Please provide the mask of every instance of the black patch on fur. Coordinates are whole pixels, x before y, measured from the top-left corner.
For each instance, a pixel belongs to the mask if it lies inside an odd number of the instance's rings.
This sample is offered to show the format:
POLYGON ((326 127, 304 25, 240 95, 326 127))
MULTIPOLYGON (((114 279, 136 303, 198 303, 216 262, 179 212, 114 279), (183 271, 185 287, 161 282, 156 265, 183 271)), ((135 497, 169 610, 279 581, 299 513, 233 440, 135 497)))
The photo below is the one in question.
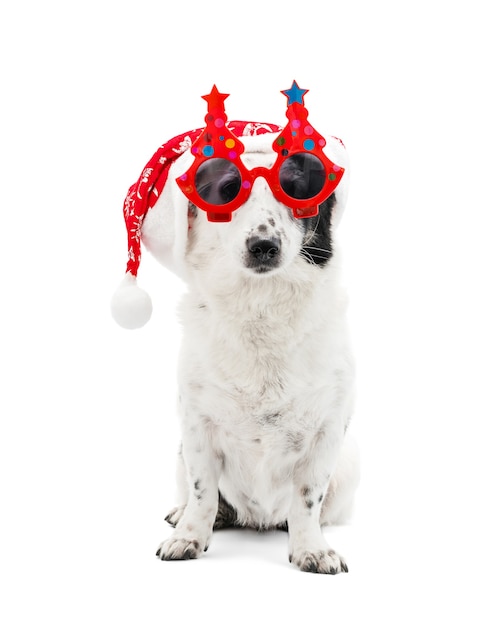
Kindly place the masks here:
POLYGON ((237 521, 237 513, 235 509, 229 504, 219 492, 218 510, 214 524, 213 529, 216 530, 238 526, 237 521))
POLYGON ((224 469, 226 464, 226 458, 225 454, 221 451, 216 451, 215 455, 217 460, 220 462, 221 468, 222 469, 224 469))
POLYGON ((290 452, 296 453, 300 452, 303 448, 304 442, 304 434, 293 431, 286 432, 287 448, 290 452))
POLYGON ((194 484, 195 496, 198 501, 202 500, 206 492, 206 490, 205 489, 201 489, 200 482, 201 484, 201 479, 194 480, 194 484))
POLYGON ((262 422, 269 424, 276 425, 282 417, 280 413, 276 412, 278 413, 264 415, 262 419, 262 422))
POLYGON ((332 214, 336 201, 334 193, 319 206, 319 211, 317 216, 298 220, 305 230, 304 243, 300 253, 308 263, 321 267, 326 265, 333 255, 333 248, 331 234, 331 222, 332 214))
POLYGON ((301 490, 301 494, 303 497, 305 507, 309 509, 312 509, 314 505, 314 501, 311 498, 312 493, 312 489, 306 485, 304 486, 303 486, 301 490))
POLYGON ((288 524, 286 520, 278 525, 264 528, 256 526, 247 526, 238 522, 238 516, 237 512, 232 505, 227 502, 223 495, 219 491, 218 510, 214 524, 213 529, 218 530, 232 528, 241 528, 245 527, 252 528, 259 531, 272 530, 288 531, 288 524))

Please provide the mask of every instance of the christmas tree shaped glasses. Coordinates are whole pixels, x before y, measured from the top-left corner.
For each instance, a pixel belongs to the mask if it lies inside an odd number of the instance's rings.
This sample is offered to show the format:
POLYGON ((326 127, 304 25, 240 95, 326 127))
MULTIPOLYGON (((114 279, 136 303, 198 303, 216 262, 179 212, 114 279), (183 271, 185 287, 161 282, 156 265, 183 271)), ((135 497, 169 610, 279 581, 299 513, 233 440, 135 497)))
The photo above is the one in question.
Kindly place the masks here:
POLYGON ((272 148, 277 154, 277 159, 271 168, 259 167, 248 170, 239 158, 245 149, 244 145, 228 127, 224 103, 229 94, 221 94, 214 85, 211 93, 202 97, 208 102, 208 112, 205 118, 207 126, 191 147, 195 160, 187 172, 178 178, 177 182, 182 191, 193 204, 206 212, 209 221, 217 222, 230 221, 233 212, 246 202, 249 197, 255 180, 259 177, 264 177, 276 199, 292 210, 294 217, 299 218, 311 217, 317 214, 319 205, 331 195, 342 178, 344 169, 331 161, 323 151, 326 141, 308 122, 308 114, 303 101, 306 90, 300 89, 295 80, 290 89, 281 92, 288 98, 287 113, 288 123, 273 143, 272 148))

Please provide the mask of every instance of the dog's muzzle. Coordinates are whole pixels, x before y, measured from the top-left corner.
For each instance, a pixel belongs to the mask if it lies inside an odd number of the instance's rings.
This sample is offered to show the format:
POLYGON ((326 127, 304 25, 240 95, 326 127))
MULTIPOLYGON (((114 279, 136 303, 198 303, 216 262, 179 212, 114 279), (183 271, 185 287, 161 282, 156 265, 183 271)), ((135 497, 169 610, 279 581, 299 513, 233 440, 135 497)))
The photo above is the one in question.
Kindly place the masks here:
POLYGON ((246 266, 259 273, 267 272, 275 268, 280 264, 281 248, 281 240, 277 237, 263 238, 256 236, 251 236, 247 241, 247 251, 246 266))

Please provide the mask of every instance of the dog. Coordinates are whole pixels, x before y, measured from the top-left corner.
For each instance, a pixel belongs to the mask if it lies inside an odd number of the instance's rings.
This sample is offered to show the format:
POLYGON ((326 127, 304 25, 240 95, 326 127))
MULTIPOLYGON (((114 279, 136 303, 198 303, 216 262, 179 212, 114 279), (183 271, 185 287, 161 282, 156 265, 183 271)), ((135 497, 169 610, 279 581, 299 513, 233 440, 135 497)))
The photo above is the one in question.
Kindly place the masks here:
MULTIPOLYGON (((343 143, 330 137, 324 149, 346 171, 336 190, 319 205, 318 214, 300 219, 274 195, 265 177, 257 177, 247 200, 233 213, 230 221, 214 222, 180 190, 176 181, 189 167, 194 157, 187 148, 171 165, 165 185, 153 209, 148 212, 140 226, 142 242, 157 259, 182 277, 188 288, 178 308, 183 330, 179 364, 179 409, 182 440, 177 464, 178 504, 165 518, 175 528, 156 553, 161 560, 196 559, 208 549, 214 529, 232 526, 259 529, 285 529, 289 536, 289 561, 304 571, 332 574, 348 571, 345 560, 328 545, 321 527, 348 520, 359 479, 358 451, 348 432, 354 404, 354 365, 347 324, 347 300, 341 281, 341 264, 336 232, 346 201, 349 163, 343 143)), ((254 127, 240 138, 245 149, 240 159, 246 168, 272 168, 277 156, 271 146, 276 133, 259 134, 254 127)), ((294 181, 294 162, 283 175, 294 181)))

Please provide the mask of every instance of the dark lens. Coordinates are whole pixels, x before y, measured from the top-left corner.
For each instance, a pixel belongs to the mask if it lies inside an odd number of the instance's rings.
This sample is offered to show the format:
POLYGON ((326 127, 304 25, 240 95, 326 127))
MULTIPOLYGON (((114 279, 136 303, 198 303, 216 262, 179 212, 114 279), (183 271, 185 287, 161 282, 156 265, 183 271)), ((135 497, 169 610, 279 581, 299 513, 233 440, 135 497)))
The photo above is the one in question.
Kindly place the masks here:
POLYGON ((234 199, 239 193, 241 185, 241 177, 238 168, 231 162, 222 158, 213 158, 203 162, 198 169, 195 176, 195 186, 198 193, 205 202, 214 205, 223 205, 228 203, 234 199))
POLYGON ((280 184, 284 192, 292 198, 297 199, 306 199, 313 198, 323 189, 326 178, 325 168, 319 158, 309 153, 297 153, 286 159, 280 168, 279 175, 280 184))

